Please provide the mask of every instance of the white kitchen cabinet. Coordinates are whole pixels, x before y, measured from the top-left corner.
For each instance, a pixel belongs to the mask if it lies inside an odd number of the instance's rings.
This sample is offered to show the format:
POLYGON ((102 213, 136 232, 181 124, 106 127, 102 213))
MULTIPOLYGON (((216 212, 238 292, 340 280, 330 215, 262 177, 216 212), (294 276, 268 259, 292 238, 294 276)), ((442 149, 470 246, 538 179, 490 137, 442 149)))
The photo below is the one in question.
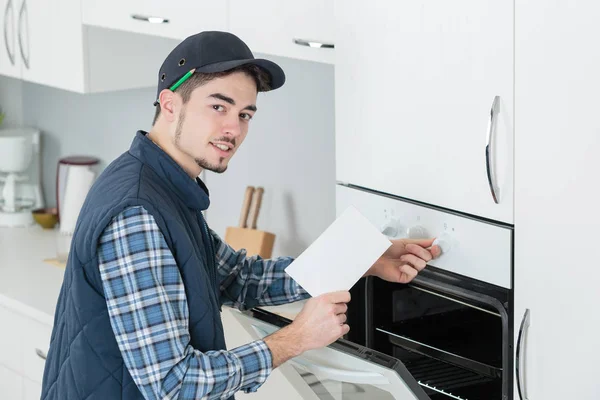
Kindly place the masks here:
POLYGON ((92 93, 155 86, 157 82, 158 69, 166 56, 178 42, 173 40, 100 28, 83 24, 81 0, 59 0, 51 2, 40 0, 0 0, 2 4, 4 35, 5 39, 0 54, 0 74, 22 79, 26 81, 80 93, 92 93))
POLYGON ((0 43, 0 74, 15 78, 20 78, 21 74, 21 58, 19 51, 17 33, 17 21, 20 8, 21 0, 0 0, 0 18, 1 33, 4 37, 0 43))
POLYGON ((23 378, 18 374, 2 365, 0 365, 0 398, 10 400, 19 400, 23 398, 23 378))
POLYGON ((0 305, 0 319, 2 325, 11 328, 0 330, 0 399, 23 400, 39 399, 41 394, 41 386, 43 377, 45 358, 49 348, 51 333, 51 327, 14 310, 0 305))
POLYGON ((599 368, 597 358, 600 353, 600 315, 598 311, 600 279, 596 251, 600 236, 598 228, 600 224, 598 177, 600 162, 597 151, 600 146, 600 126, 598 119, 600 80, 600 54, 597 43, 600 32, 600 3, 580 0, 569 2, 516 0, 515 100, 515 279, 516 329, 525 309, 530 309, 530 325, 522 351, 523 383, 527 399, 562 400, 566 399, 593 400, 600 398, 599 368))
POLYGON ((508 223, 513 223, 513 2, 485 0, 433 1, 396 1, 368 2, 360 0, 336 0, 335 7, 336 174, 339 181, 474 215, 508 223), (486 160, 490 124, 492 128, 489 169, 486 160), (497 204, 491 192, 488 171, 496 191, 497 204), (493 119, 491 109, 497 96, 498 101, 493 119))
POLYGON ((84 91, 84 51, 81 21, 81 11, 80 0, 57 0, 53 1, 39 0, 22 0, 18 16, 18 39, 22 68, 22 78, 29 82, 47 85, 73 91, 84 91))
MULTIPOLYGON (((205 1, 177 0, 167 2, 163 0, 131 0, 124 2, 120 0, 82 0, 82 12, 84 24, 95 26, 164 37, 181 40, 193 34, 207 30, 218 30, 223 31, 227 29, 227 1, 205 1)), ((254 3, 251 7, 245 8, 255 8, 254 3)))
POLYGON ((309 0, 292 3, 278 0, 256 0, 250 7, 247 1, 239 0, 229 0, 229 30, 245 41, 253 52, 263 53, 318 62, 329 63, 334 63, 334 5, 333 0, 309 0))

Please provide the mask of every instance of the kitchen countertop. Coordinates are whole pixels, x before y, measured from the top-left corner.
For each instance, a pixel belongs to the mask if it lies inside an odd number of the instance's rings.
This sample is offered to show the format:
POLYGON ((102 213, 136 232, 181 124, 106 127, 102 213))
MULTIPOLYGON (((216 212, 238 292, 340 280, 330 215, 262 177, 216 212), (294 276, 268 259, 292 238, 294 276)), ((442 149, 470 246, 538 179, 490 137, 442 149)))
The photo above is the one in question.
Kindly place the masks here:
MULTIPOLYGON (((53 230, 45 230, 36 225, 28 228, 8 228, 0 227, 0 305, 7 307, 48 325, 53 325, 53 317, 64 274, 64 268, 49 264, 42 260, 56 258, 56 238, 59 231, 53 230)), ((259 307, 293 320, 303 307, 305 300, 295 303, 279 306, 259 307)))
POLYGON ((53 317, 64 274, 64 268, 52 265, 42 260, 56 258, 56 237, 58 232, 54 230, 45 230, 36 225, 28 228, 8 228, 0 227, 0 305, 7 307, 48 325, 53 325, 53 317))

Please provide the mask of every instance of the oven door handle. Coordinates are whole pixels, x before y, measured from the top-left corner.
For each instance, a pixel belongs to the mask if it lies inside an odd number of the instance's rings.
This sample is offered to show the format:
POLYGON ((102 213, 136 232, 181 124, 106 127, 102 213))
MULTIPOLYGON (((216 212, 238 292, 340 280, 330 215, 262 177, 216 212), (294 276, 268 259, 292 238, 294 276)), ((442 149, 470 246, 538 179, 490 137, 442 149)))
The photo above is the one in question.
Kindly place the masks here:
POLYGON ((383 385, 389 385, 390 383, 386 377, 376 372, 346 370, 325 366, 307 359, 301 356, 290 360, 290 363, 296 367, 301 369, 314 375, 319 379, 356 384, 383 385))
MULTIPOLYGON (((347 370, 326 366, 314 361, 306 354, 289 360, 292 365, 314 375, 320 379, 356 384, 385 385, 391 384, 386 377, 376 372, 347 370)), ((252 325, 253 330, 261 337, 266 337, 268 333, 256 325, 252 325)), ((315 352, 320 350, 311 350, 315 352)))
POLYGON ((525 338, 527 335, 530 324, 530 310, 526 309, 522 320, 519 332, 517 344, 516 355, 516 371, 517 387, 519 394, 520 400, 528 400, 525 384, 525 379, 524 374, 525 370, 524 361, 524 346, 525 338))

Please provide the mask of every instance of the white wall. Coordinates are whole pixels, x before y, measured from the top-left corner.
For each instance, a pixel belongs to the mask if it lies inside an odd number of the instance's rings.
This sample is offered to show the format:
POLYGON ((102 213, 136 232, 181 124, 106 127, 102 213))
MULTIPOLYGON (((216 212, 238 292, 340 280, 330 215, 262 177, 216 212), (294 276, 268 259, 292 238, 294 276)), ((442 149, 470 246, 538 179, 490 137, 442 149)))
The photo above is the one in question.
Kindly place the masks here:
MULTIPOLYGON (((277 234, 274 255, 298 255, 335 219, 335 171, 333 66, 317 63, 270 57, 284 68, 288 80, 284 87, 271 93, 260 94, 257 105, 259 110, 251 124, 249 135, 224 174, 207 174, 206 180, 211 192, 211 206, 207 213, 207 220, 213 229, 224 236, 226 226, 237 224, 245 185, 260 185, 266 188, 258 227, 277 234)), ((101 169, 128 148, 137 129, 150 129, 154 111, 155 88, 86 95, 81 95, 34 84, 22 83, 23 122, 39 128, 43 131, 43 188, 48 205, 55 205, 55 183, 56 163, 60 157, 76 154, 92 155, 102 159, 101 169)), ((2 105, 16 92, 19 81, 0 81, 2 105)))
POLYGON ((5 115, 2 125, 4 128, 9 127, 20 126, 23 120, 22 81, 8 77, 0 76, 0 107, 5 115))
POLYGON ((211 206, 207 213, 207 220, 216 232, 224 236, 226 226, 235 226, 238 222, 246 185, 263 186, 265 190, 262 209, 258 222, 258 229, 276 233, 274 255, 299 255, 335 219, 335 167, 333 66, 278 58, 287 75, 287 82, 281 89, 259 95, 258 106, 259 110, 251 123, 249 134, 224 174, 208 173, 205 180, 211 192, 211 206))

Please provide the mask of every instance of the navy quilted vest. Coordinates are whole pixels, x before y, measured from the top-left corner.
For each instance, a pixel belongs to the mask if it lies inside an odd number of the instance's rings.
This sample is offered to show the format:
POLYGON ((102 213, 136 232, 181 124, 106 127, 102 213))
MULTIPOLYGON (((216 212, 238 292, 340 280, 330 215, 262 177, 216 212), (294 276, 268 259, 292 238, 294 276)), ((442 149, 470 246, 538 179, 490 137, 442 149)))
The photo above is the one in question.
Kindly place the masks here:
POLYGON ((208 192, 200 180, 194 181, 165 153, 140 131, 136 134, 130 149, 109 165, 94 184, 80 213, 56 310, 50 347, 44 373, 42 399, 55 400, 74 400, 143 399, 124 363, 111 327, 97 261, 97 244, 100 236, 113 217, 128 207, 142 205, 156 219, 177 262, 184 283, 189 306, 191 345, 201 351, 226 349, 220 314, 220 302, 212 244, 201 212, 209 206, 208 192))

